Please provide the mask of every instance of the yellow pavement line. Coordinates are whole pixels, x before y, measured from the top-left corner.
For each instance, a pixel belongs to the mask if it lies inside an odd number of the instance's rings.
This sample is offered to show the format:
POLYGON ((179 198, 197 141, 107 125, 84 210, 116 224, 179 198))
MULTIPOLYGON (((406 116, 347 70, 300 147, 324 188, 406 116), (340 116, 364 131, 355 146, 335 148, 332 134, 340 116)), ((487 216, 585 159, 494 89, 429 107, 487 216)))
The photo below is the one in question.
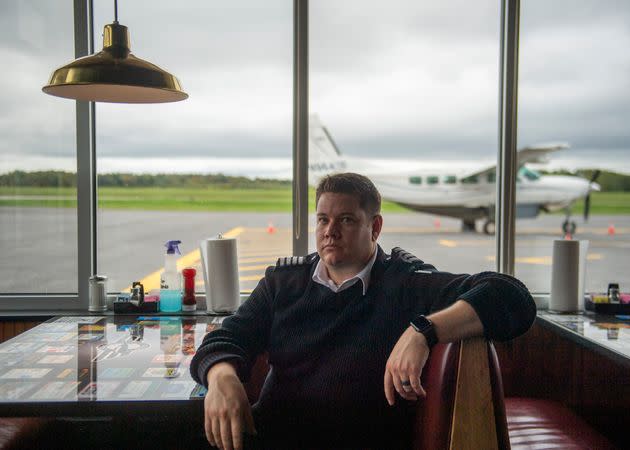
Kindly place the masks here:
POLYGON ((457 247, 457 243, 454 241, 450 240, 440 239, 439 242, 439 244, 444 246, 454 248, 452 247, 457 247))
POLYGON ((239 280, 242 281, 257 281, 264 277, 264 273, 260 273, 262 274, 255 275, 243 276, 239 276, 239 280))
MULTIPOLYGON (((200 253, 198 248, 179 258, 177 262, 177 268, 180 270, 191 265, 195 262, 200 260, 200 253)), ((153 286, 160 286, 160 276, 164 269, 162 268, 141 279, 140 282, 149 289, 153 286)), ((236 227, 223 234, 223 237, 228 238, 238 237, 245 229, 242 227, 236 227)), ((132 286, 128 286, 124 291, 129 291, 132 286)))
MULTIPOLYGON (((551 256, 544 256, 540 257, 516 257, 515 260, 516 263, 532 264, 545 265, 551 265, 551 256)), ((495 261, 496 257, 493 255, 489 255, 485 257, 487 261, 495 261)))

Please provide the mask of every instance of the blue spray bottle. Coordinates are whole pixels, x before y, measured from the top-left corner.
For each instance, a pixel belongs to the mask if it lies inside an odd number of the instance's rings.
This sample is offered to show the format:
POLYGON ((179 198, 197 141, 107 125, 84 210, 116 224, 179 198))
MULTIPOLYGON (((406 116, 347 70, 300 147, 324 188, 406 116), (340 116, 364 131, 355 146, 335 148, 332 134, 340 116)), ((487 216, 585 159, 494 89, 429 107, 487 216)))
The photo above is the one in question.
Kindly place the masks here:
POLYGON ((160 311, 165 312, 177 312, 181 311, 182 300, 182 296, 180 275, 177 270, 177 263, 178 255, 181 255, 179 248, 180 240, 170 240, 164 245, 167 249, 165 257, 165 261, 164 270, 161 276, 160 297, 160 311))

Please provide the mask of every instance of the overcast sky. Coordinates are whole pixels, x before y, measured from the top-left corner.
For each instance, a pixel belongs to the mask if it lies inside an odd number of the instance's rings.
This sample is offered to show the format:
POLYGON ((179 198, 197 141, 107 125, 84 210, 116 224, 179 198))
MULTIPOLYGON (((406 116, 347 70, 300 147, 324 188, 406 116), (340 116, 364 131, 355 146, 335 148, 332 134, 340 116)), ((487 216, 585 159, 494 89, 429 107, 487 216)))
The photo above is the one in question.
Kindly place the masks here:
MULTIPOLYGON (((499 1, 454 0, 438 2, 411 0, 388 1, 310 0, 310 108, 330 130, 342 151, 352 156, 410 158, 495 158, 497 145, 499 1)), ((182 103, 159 105, 97 105, 97 152, 101 158, 134 157, 140 167, 151 158, 256 157, 289 158, 291 153, 292 61, 292 1, 229 0, 205 2, 194 0, 174 2, 129 0, 119 2, 119 22, 129 27, 132 53, 170 71, 179 78, 190 98, 182 103)), ((521 25, 519 116, 519 146, 548 141, 569 141, 571 157, 601 159, 630 161, 630 1, 530 0, 522 2, 521 25)), ((41 89, 53 69, 73 59, 72 1, 10 0, 0 2, 0 58, 3 62, 2 104, 0 111, 0 173, 8 161, 65 158, 74 156, 74 102, 41 94, 41 89)), ((113 20, 113 0, 95 0, 96 51, 102 47, 102 27, 113 20)))

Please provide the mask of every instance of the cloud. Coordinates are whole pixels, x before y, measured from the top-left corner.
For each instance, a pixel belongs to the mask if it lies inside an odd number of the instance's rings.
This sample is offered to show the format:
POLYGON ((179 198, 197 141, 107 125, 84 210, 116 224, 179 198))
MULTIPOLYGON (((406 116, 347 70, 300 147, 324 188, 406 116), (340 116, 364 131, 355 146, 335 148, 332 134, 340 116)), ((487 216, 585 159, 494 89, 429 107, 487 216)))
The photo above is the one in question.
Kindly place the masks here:
MULTIPOLYGON (((310 110, 318 114, 345 153, 356 156, 430 157, 439 154, 491 157, 496 154, 498 121, 499 3, 456 0, 441 3, 408 1, 380 2, 319 0, 310 4, 310 110)), ((165 1, 120 3, 119 21, 130 28, 132 52, 176 74, 191 97, 184 102, 162 105, 96 105, 98 157, 134 156, 151 157, 253 156, 290 157, 292 121, 292 18, 291 1, 264 1, 200 2, 189 0, 174 4, 165 1)), ((519 89, 519 145, 557 139, 570 142, 576 155, 583 149, 620 149, 629 147, 630 95, 629 2, 566 1, 543 2, 522 2, 519 89)), ((66 156, 74 154, 74 102, 42 95, 40 90, 52 69, 70 61, 73 51, 71 3, 62 6, 33 1, 0 4, 0 57, 8 68, 2 73, 11 88, 3 93, 3 107, 0 111, 1 152, 66 156)), ((95 1, 95 49, 100 50, 102 26, 113 20, 112 2, 95 1)))

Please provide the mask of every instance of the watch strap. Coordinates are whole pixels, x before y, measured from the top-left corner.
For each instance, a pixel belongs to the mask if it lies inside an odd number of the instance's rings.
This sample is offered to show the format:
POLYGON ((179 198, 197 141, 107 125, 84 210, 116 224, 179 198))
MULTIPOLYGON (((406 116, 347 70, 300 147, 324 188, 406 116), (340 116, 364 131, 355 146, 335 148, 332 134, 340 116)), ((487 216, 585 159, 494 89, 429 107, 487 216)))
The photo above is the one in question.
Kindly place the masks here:
POLYGON ((436 344, 438 343, 438 339, 433 322, 424 315, 418 315, 411 320, 410 324, 417 332, 422 333, 425 337, 427 344, 430 349, 436 344))

